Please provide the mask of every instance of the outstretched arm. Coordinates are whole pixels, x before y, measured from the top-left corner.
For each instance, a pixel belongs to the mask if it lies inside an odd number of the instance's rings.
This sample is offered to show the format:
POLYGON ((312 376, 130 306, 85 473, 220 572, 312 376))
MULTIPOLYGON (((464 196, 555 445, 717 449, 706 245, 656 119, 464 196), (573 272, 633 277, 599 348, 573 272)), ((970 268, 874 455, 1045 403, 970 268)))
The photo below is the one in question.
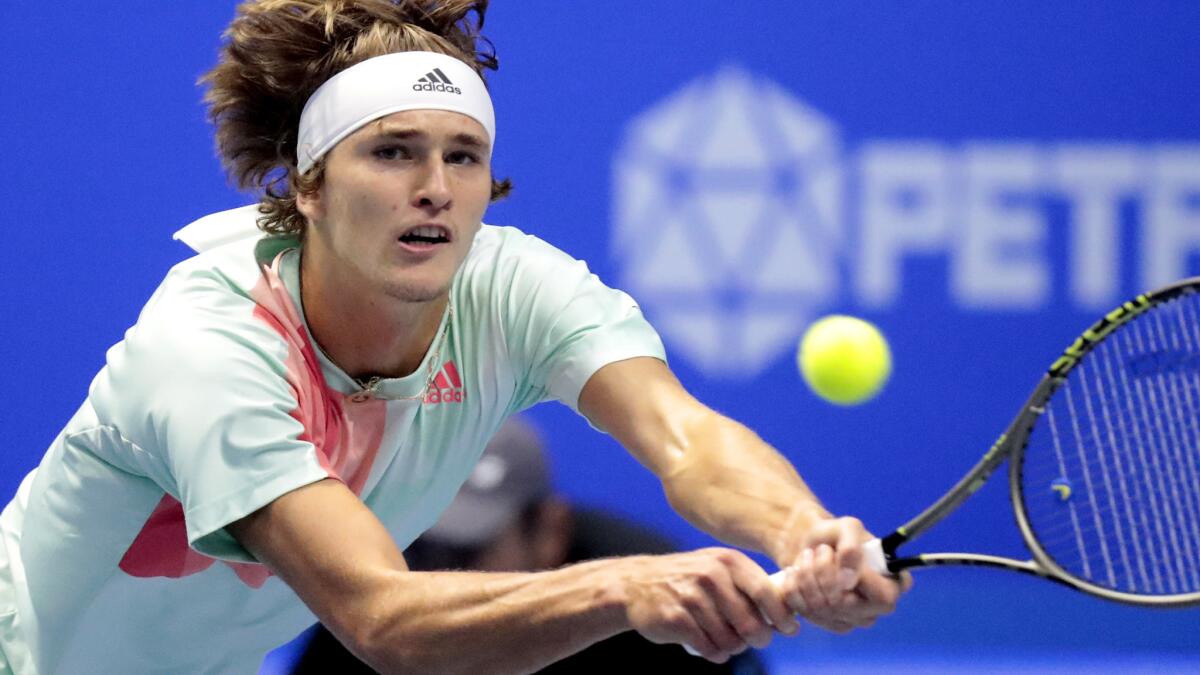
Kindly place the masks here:
POLYGON ((607 365, 592 376, 581 394, 579 408, 595 425, 609 433, 661 479, 667 498, 674 509, 696 526, 730 544, 766 553, 781 567, 790 569, 784 588, 793 606, 812 620, 836 631, 871 624, 877 616, 892 610, 902 588, 891 580, 865 567, 860 545, 871 537, 856 518, 835 518, 821 504, 789 462, 748 428, 706 407, 689 394, 662 361, 652 358, 636 358, 607 365))
POLYGON ((533 671, 604 638, 633 629, 654 641, 691 644, 712 661, 723 661, 747 644, 766 645, 771 633, 763 628, 758 608, 765 608, 777 625, 798 628, 760 568, 741 553, 728 549, 712 549, 665 556, 642 556, 594 561, 540 573, 411 572, 382 524, 348 488, 334 480, 323 480, 283 495, 264 508, 229 526, 232 536, 287 583, 344 645, 360 658, 382 673, 513 673, 533 671))

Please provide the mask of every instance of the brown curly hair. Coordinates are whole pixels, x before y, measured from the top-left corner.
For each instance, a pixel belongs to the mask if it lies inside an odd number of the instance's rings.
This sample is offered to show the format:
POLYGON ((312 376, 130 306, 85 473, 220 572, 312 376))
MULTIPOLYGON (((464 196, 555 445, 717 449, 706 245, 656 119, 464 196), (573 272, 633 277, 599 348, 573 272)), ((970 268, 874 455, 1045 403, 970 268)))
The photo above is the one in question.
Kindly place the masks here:
MULTIPOLYGON (((216 127, 216 146, 226 170, 238 187, 262 192, 259 227, 268 233, 304 235, 306 220, 296 207, 296 195, 316 191, 322 183, 325 163, 320 162, 302 176, 298 173, 296 144, 301 113, 310 95, 330 77, 355 64, 380 55, 405 51, 434 51, 457 58, 473 67, 480 75, 499 66, 491 43, 480 34, 489 0, 248 0, 240 5, 226 33, 218 64, 201 78, 210 119, 216 127)), ((492 201, 507 195, 512 186, 508 179, 492 182, 492 201)))

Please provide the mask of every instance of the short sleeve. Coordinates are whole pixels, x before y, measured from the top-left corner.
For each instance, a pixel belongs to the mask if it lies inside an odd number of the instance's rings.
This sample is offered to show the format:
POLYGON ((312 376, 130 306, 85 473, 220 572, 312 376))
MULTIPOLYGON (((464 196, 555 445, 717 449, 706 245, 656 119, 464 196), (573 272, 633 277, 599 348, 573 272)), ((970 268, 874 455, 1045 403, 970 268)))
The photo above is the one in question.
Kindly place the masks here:
POLYGON ((549 396, 578 411, 579 395, 590 377, 603 366, 626 359, 645 356, 666 360, 662 341, 629 295, 606 285, 581 262, 537 238, 503 227, 507 235, 496 260, 499 276, 496 291, 503 308, 504 333, 509 356, 525 379, 525 385, 518 393, 518 406, 525 407, 549 396))
POLYGON ((283 339, 255 315, 253 301, 232 294, 200 308, 192 303, 186 312, 163 308, 131 329, 124 342, 110 350, 107 366, 94 383, 92 399, 101 418, 117 426, 142 455, 150 477, 182 504, 189 543, 200 553, 224 559, 254 561, 224 528, 288 492, 328 476, 295 412, 299 407, 296 391, 287 378, 287 346, 283 339))

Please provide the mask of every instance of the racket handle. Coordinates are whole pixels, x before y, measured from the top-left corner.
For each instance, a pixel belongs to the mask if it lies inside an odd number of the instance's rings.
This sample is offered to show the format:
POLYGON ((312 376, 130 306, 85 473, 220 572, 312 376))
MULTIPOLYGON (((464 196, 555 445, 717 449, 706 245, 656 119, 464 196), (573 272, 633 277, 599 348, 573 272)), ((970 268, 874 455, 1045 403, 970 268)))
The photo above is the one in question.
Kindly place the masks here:
MULTIPOLYGON (((866 565, 872 569, 882 574, 886 575, 890 574, 887 563, 886 557, 883 551, 881 539, 876 538, 862 544, 862 549, 866 565)), ((778 586, 783 583, 785 570, 780 570, 770 575, 770 580, 778 586)))
MULTIPOLYGON (((888 569, 886 557, 883 551, 881 539, 876 538, 862 544, 864 559, 867 566, 884 575, 890 574, 888 569)), ((784 582, 785 570, 779 570, 768 577, 777 588, 784 582)), ((684 649, 693 656, 700 656, 692 646, 684 644, 684 649)), ((763 617, 767 625, 774 625, 764 613, 763 617)))
POLYGON ((891 573, 888 566, 887 557, 884 552, 881 539, 875 538, 863 544, 862 547, 866 564, 875 571, 883 575, 890 575, 891 573))

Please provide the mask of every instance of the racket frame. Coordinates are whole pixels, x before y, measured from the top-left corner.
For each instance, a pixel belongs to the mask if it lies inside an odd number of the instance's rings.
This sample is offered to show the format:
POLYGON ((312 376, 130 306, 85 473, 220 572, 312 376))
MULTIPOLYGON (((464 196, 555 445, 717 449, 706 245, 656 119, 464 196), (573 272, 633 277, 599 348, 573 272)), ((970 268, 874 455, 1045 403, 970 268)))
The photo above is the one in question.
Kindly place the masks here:
POLYGON ((894 573, 911 568, 946 565, 970 565, 1002 568, 1045 578, 1094 596, 1122 603, 1143 606, 1176 607, 1200 604, 1200 592, 1168 595, 1146 595, 1113 590, 1076 577, 1056 563, 1039 543, 1031 527, 1022 490, 1022 459, 1035 424, 1045 411, 1045 405, 1065 381, 1067 376, 1083 357, 1115 330, 1154 307, 1178 297, 1200 292, 1200 276, 1173 283, 1124 303, 1090 326, 1051 365, 1006 430, 977 463, 944 495, 915 517, 882 539, 881 544, 888 570, 894 573), (1009 463, 1009 494, 1020 533, 1033 558, 1024 560, 984 554, 964 553, 933 553, 899 557, 895 554, 901 545, 921 535, 953 511, 981 488, 1006 459, 1009 463))

